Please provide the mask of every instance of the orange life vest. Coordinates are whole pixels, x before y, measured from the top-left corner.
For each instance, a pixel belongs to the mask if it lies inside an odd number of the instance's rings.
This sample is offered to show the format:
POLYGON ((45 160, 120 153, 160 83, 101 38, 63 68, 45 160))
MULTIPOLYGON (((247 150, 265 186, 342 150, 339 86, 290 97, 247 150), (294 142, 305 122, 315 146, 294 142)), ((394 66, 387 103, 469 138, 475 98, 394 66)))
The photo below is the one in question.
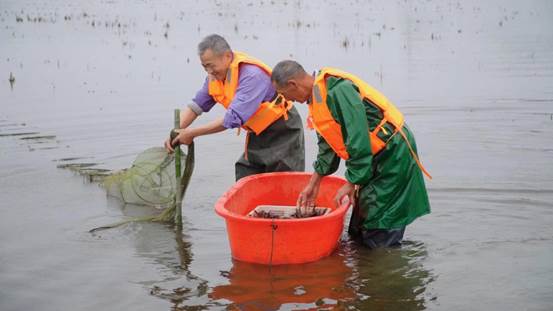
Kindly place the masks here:
MULTIPOLYGON (((232 61, 227 72, 226 79, 222 81, 214 79, 210 80, 208 86, 208 94, 217 102, 221 104, 227 109, 231 103, 238 87, 239 73, 240 64, 245 63, 254 65, 262 69, 269 77, 272 72, 271 68, 262 62, 243 53, 234 51, 232 61)), ((262 102, 257 110, 242 126, 245 130, 253 131, 257 136, 270 125, 284 115, 287 120, 287 112, 292 106, 291 102, 283 99, 282 96, 277 96, 272 102, 262 102)))
POLYGON ((381 131, 387 132, 383 126, 387 123, 393 125, 394 129, 392 136, 399 132, 407 143, 412 155, 423 172, 430 178, 431 177, 421 164, 416 154, 410 145, 408 140, 403 131, 404 119, 403 115, 384 95, 356 76, 352 74, 333 68, 325 67, 320 72, 315 79, 312 93, 312 102, 309 106, 309 117, 312 125, 340 158, 347 160, 349 157, 343 138, 340 124, 336 122, 331 113, 326 102, 327 95, 326 78, 332 76, 349 80, 358 88, 361 98, 369 101, 378 107, 383 114, 383 118, 373 131, 369 130, 369 134, 372 154, 375 155, 385 148, 387 142, 382 140, 377 134, 381 131))

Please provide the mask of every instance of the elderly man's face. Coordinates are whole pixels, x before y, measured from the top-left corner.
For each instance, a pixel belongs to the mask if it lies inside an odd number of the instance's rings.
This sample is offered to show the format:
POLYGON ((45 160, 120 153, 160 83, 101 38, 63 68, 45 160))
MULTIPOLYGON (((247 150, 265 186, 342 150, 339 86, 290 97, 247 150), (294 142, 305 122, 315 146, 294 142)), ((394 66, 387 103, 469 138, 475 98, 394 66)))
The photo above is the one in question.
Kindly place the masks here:
POLYGON ((224 81, 226 77, 227 71, 232 61, 232 52, 228 51, 220 55, 218 55, 211 50, 212 49, 207 49, 200 57, 201 62, 206 72, 217 80, 224 81))
POLYGON ((286 99, 302 103, 308 101, 310 94, 309 90, 300 86, 296 80, 290 80, 283 86, 279 86, 273 83, 273 85, 278 93, 283 95, 286 99))

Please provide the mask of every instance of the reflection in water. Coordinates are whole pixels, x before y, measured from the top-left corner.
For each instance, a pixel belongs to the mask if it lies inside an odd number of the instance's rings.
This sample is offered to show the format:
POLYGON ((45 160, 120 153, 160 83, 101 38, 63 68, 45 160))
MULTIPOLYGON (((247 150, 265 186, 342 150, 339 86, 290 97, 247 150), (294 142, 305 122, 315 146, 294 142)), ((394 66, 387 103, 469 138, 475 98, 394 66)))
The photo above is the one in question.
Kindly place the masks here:
POLYGON ((208 297, 215 300, 225 299, 232 303, 227 309, 252 310, 311 310, 326 309, 371 310, 424 310, 428 295, 426 288, 433 280, 432 274, 424 268, 422 262, 427 256, 423 243, 405 242, 401 248, 372 250, 360 249, 356 245, 345 242, 338 251, 329 257, 314 263, 298 265, 266 266, 234 261, 232 270, 220 273, 229 279, 229 283, 213 287, 208 297))
MULTIPOLYGON (((201 280, 190 272, 189 266, 192 261, 192 254, 190 249, 191 245, 186 239, 181 226, 175 226, 174 229, 175 233, 176 249, 178 254, 180 266, 176 267, 181 272, 176 274, 185 274, 184 284, 170 290, 166 290, 159 286, 153 286, 150 292, 153 295, 171 302, 171 310, 202 310, 206 309, 206 306, 194 303, 194 297, 198 297, 205 296, 207 292, 207 281, 201 280)), ((184 280, 179 279, 179 283, 184 280)))
POLYGON ((159 281, 145 281, 139 282, 149 289, 149 294, 168 301, 171 305, 170 310, 200 310, 205 309, 204 301, 198 301, 196 297, 206 297, 208 288, 207 282, 192 274, 189 268, 193 258, 189 238, 183 230, 182 227, 170 225, 164 225, 156 223, 144 223, 138 239, 136 241, 136 252, 140 256, 151 260, 164 279, 159 281), (173 239, 169 238, 173 235, 173 239))
POLYGON ((175 239, 177 246, 177 250, 179 255, 180 263, 180 268, 189 273, 189 266, 192 260, 192 254, 190 249, 191 243, 185 240, 185 237, 182 230, 182 226, 175 226, 174 230, 175 232, 175 239))
POLYGON ((233 261, 233 266, 229 272, 224 271, 220 273, 229 279, 229 284, 215 286, 210 293, 209 298, 217 300, 223 299, 233 302, 227 309, 254 310, 276 310, 293 307, 295 309, 322 308, 340 305, 355 298, 355 292, 346 284, 348 279, 352 277, 352 269, 345 264, 344 254, 336 254, 313 263, 294 265, 269 266, 233 261))
MULTIPOLYGON (((433 274, 424 268, 423 262, 427 256, 427 252, 423 243, 405 241, 400 248, 394 248, 370 250, 358 248, 355 255, 351 256, 353 263, 354 276, 351 280, 351 284, 357 293, 358 298, 352 305, 357 310, 421 310, 425 309, 426 298, 428 298, 427 287, 433 280, 433 274)), ((432 296, 429 300, 436 300, 432 296)))
POLYGON ((208 281, 199 278, 191 272, 190 267, 193 260, 190 239, 185 230, 175 226, 150 223, 144 223, 136 236, 135 245, 137 254, 153 264, 164 278, 160 280, 139 282, 148 289, 149 294, 169 302, 171 310, 201 310, 215 308, 225 308, 229 310, 318 310, 322 309, 375 310, 424 310, 428 301, 436 300, 427 292, 427 287, 433 280, 433 274, 424 268, 424 261, 427 256, 425 244, 407 241, 399 248, 394 248, 371 250, 365 249, 352 242, 343 242, 337 251, 330 256, 314 263, 295 265, 268 266, 234 261, 229 271, 221 271, 220 275, 228 279, 228 283, 210 287, 208 281))

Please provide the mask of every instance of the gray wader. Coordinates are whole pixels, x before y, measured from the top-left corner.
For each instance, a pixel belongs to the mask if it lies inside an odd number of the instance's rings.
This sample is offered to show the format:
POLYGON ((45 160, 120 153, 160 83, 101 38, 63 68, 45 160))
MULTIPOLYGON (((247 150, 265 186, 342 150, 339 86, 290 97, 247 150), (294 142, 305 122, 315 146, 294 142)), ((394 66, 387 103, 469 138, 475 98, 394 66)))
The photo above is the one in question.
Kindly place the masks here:
POLYGON ((270 172, 301 171, 305 171, 305 155, 303 125, 300 116, 295 107, 292 107, 288 112, 288 121, 282 117, 276 121, 258 135, 252 132, 247 132, 246 145, 246 150, 235 164, 235 176, 237 180, 250 175, 270 172))

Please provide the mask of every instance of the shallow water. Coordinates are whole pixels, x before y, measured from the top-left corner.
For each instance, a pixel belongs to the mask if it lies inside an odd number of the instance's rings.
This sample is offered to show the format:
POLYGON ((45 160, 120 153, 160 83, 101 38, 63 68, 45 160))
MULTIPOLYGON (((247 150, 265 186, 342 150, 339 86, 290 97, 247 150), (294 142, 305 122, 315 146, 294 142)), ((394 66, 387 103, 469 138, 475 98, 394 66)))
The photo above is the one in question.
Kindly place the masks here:
MULTIPOLYGON (((550 1, 424 1, 326 1, 318 4, 306 1, 244 1, 234 4, 217 1, 146 1, 130 4, 119 0, 76 4, 70 1, 0 1, 0 310, 204 310, 290 310, 325 309, 374 310, 551 310, 553 303, 553 6, 550 1), (283 58, 296 58, 308 71, 330 65, 355 73, 385 93, 402 110, 416 137, 421 158, 435 179, 427 181, 433 212, 408 227, 403 248, 369 252, 351 245, 345 238, 335 254, 316 263, 272 268, 231 261, 224 221, 212 209, 219 196, 234 183, 234 162, 242 150, 244 137, 231 132, 196 140, 196 167, 184 204, 184 229, 181 234, 162 224, 135 224, 91 235, 89 228, 156 211, 145 208, 125 207, 106 197, 104 191, 74 170, 58 168, 69 165, 112 170, 129 166, 136 154, 163 141, 172 123, 173 109, 187 103, 205 77, 196 55, 196 43, 212 32, 222 33, 235 49, 246 51, 273 65, 283 58)), ((313 132, 306 133, 308 165, 316 151, 313 132)), ((202 123, 222 114, 219 108, 197 120, 202 123)), ((303 116, 307 115, 304 105, 298 105, 303 116)))

